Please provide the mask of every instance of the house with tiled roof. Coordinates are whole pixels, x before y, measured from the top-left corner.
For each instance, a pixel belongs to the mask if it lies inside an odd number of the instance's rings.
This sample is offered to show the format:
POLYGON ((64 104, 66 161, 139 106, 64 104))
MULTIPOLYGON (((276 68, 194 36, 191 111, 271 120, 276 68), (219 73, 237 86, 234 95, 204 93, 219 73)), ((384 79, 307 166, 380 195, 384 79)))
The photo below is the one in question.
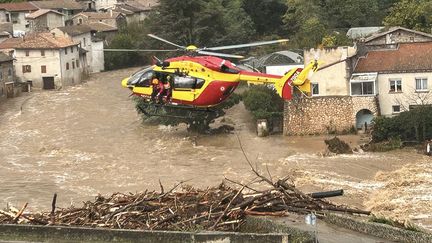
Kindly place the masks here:
POLYGON ((12 50, 16 60, 15 63, 16 76, 23 82, 31 82, 33 87, 47 89, 56 89, 73 84, 80 83, 83 75, 82 61, 79 54, 79 43, 73 41, 69 38, 61 36, 56 36, 51 33, 32 33, 19 38, 10 39, 0 43, 0 50, 5 51, 12 50))
POLYGON ((4 3, 0 4, 0 22, 5 23, 12 23, 13 34, 16 36, 24 34, 28 29, 28 22, 26 18, 25 19, 26 15, 39 9, 39 8, 34 5, 30 2, 18 2, 14 3, 4 3))
POLYGON ((46 31, 59 27, 64 26, 65 23, 64 18, 64 14, 61 13, 54 10, 48 9, 40 9, 34 12, 33 12, 26 16, 27 21, 28 19, 29 25, 29 30, 32 31, 46 31))
POLYGON ((83 11, 84 7, 79 3, 74 0, 46 0, 44 1, 32 1, 31 3, 40 9, 49 9, 54 10, 60 13, 64 14, 64 20, 66 25, 71 23, 71 19, 74 15, 83 11))
POLYGON ((92 37, 95 32, 89 25, 84 24, 80 25, 65 26, 53 29, 50 33, 55 33, 56 36, 64 36, 71 39, 75 42, 80 43, 79 47, 81 48, 83 63, 83 67, 86 71, 90 73, 99 72, 104 70, 104 62, 103 41, 99 39, 92 37))
POLYGON ((146 6, 145 6, 136 1, 124 1, 126 2, 121 2, 115 5, 114 11, 119 12, 125 15, 127 24, 128 23, 139 22, 145 21, 144 20, 148 15, 150 11, 153 8, 146 6))
POLYGON ((432 104, 432 95, 429 94, 432 88, 432 42, 420 42, 418 43, 404 43, 398 44, 396 48, 371 51, 359 59, 352 76, 351 81, 351 94, 371 95, 377 95, 379 100, 381 114, 387 116, 391 116, 410 109, 414 108, 419 105, 432 104), (366 79, 367 75, 372 78, 366 79))
POLYGON ((76 15, 72 17, 73 23, 74 25, 87 24, 91 25, 93 23, 103 23, 110 26, 117 28, 122 25, 126 24, 126 22, 124 14, 110 10, 107 12, 83 12, 76 15))

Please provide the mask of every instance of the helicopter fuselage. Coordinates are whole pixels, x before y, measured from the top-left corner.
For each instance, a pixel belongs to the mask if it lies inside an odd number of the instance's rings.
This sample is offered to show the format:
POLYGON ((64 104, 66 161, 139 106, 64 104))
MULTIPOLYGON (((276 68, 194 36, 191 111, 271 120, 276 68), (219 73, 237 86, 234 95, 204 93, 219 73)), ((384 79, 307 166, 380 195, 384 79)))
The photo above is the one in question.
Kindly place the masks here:
POLYGON ((213 56, 182 56, 168 59, 162 63, 160 63, 139 71, 130 77, 122 81, 122 86, 130 88, 135 95, 146 98, 150 98, 153 92, 153 88, 150 81, 156 76, 161 82, 168 82, 167 76, 170 76, 171 82, 171 98, 170 103, 199 107, 212 107, 222 102, 230 96, 232 92, 236 89, 240 81, 247 81, 251 83, 264 84, 275 84, 276 88, 279 89, 281 96, 288 100, 291 96, 292 90, 291 82, 301 73, 302 69, 292 70, 285 80, 281 81, 285 77, 241 70, 229 61, 213 56))

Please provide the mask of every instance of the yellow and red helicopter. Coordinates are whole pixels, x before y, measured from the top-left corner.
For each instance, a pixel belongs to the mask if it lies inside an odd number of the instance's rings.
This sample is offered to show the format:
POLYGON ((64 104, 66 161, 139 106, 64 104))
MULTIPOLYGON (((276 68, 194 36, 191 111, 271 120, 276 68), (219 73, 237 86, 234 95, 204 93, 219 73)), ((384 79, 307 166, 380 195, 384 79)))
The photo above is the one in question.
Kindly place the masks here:
MULTIPOLYGON (((164 61, 155 58, 156 64, 143 69, 128 77, 122 80, 122 86, 131 90, 133 95, 141 97, 147 101, 151 101, 154 90, 152 83, 152 79, 156 77, 163 82, 171 82, 171 97, 164 102, 163 105, 176 106, 180 108, 207 109, 217 105, 227 99, 242 81, 254 84, 273 84, 277 92, 283 99, 288 100, 292 98, 294 90, 297 90, 304 94, 309 95, 311 91, 310 82, 308 78, 311 72, 317 71, 318 67, 318 61, 313 61, 302 68, 294 68, 287 72, 284 76, 280 76, 242 70, 229 60, 222 59, 221 57, 232 58, 243 58, 243 56, 214 52, 215 51, 249 47, 280 43, 288 41, 286 39, 216 47, 204 48, 198 48, 192 45, 187 47, 176 44, 155 35, 149 34, 149 36, 156 39, 177 47, 174 51, 183 50, 187 52, 187 55, 167 59, 164 61)), ((136 51, 134 50, 121 50, 117 49, 111 51, 136 51)), ((146 50, 135 50, 138 51, 148 51, 146 50)))

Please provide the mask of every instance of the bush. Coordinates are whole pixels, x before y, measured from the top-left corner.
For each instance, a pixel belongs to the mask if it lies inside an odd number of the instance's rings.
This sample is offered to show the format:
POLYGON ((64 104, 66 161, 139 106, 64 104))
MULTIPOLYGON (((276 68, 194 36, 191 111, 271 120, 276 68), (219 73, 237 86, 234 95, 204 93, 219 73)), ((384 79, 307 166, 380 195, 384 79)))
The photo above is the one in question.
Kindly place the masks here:
POLYGON ((379 142, 388 140, 394 138, 399 138, 403 141, 419 141, 419 142, 430 139, 432 138, 432 106, 422 106, 406 112, 403 112, 397 116, 389 118, 387 117, 378 117, 374 119, 374 128, 372 132, 372 136, 373 142, 379 142))
POLYGON ((255 119, 267 119, 277 117, 283 117, 283 112, 284 102, 279 96, 273 88, 262 85, 257 86, 253 86, 242 94, 243 101, 246 109, 250 111, 255 119))

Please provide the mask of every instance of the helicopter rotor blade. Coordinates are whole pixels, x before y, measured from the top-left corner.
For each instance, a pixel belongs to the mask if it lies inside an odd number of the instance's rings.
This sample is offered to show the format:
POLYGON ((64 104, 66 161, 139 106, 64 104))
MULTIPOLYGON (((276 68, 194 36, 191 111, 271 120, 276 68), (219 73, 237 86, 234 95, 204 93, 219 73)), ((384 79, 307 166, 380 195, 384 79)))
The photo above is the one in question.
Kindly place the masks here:
POLYGON ((211 52, 199 50, 197 52, 200 54, 207 55, 223 57, 231 58, 242 59, 244 58, 244 56, 238 55, 227 54, 221 53, 211 52))
POLYGON ((247 44, 230 45, 226 46, 213 47, 205 48, 201 49, 204 50, 209 50, 213 51, 220 50, 233 49, 250 47, 257 46, 273 44, 279 43, 283 43, 289 41, 288 39, 281 39, 279 40, 267 41, 255 42, 247 44))
POLYGON ((171 42, 162 38, 152 34, 148 34, 149 37, 156 39, 169 44, 177 47, 182 49, 186 49, 186 47, 185 46, 181 46, 171 42))
POLYGON ((103 51, 112 52, 168 52, 179 51, 179 49, 165 50, 160 50, 144 49, 103 49, 103 51))

